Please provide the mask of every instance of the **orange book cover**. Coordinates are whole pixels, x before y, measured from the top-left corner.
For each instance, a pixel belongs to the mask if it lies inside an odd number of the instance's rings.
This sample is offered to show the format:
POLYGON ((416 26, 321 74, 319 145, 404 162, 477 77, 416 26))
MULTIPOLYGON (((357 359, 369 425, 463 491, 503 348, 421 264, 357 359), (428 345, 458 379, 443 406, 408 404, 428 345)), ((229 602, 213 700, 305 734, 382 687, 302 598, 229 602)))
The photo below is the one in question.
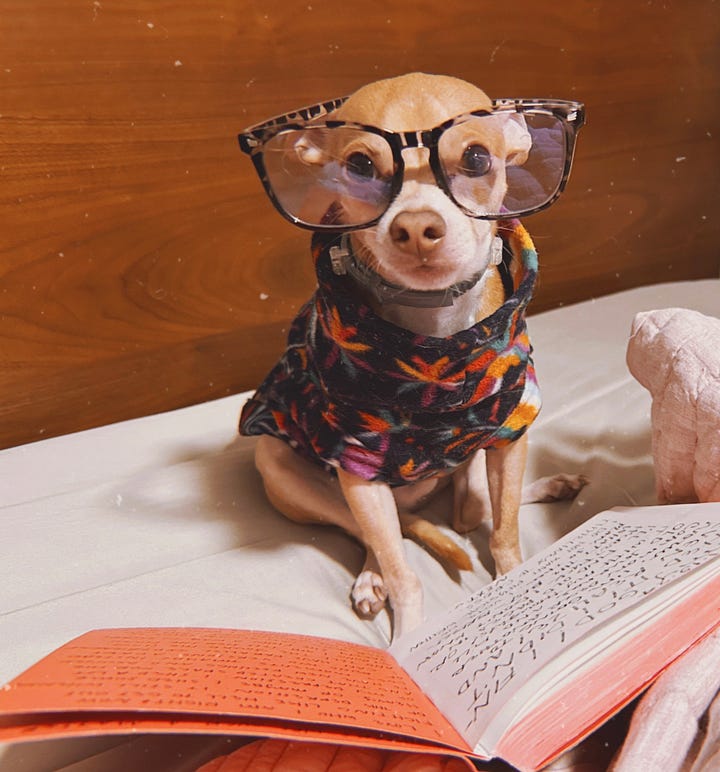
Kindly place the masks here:
POLYGON ((421 745, 472 750, 386 651, 352 643, 310 636, 249 630, 194 628, 130 628, 94 630, 64 645, 20 675, 0 692, 0 741, 63 734, 139 731, 246 732, 251 735, 304 737, 329 741, 354 741, 363 745, 372 733, 381 746, 398 747, 421 745))
POLYGON ((523 770, 536 770, 580 740, 645 688, 661 671, 720 623, 720 504, 616 509, 597 516, 546 550, 383 651, 358 644, 300 635, 242 630, 178 628, 111 629, 89 632, 57 650, 0 689, 0 742, 79 734, 146 732, 188 732, 283 737, 481 758, 500 757, 523 770))

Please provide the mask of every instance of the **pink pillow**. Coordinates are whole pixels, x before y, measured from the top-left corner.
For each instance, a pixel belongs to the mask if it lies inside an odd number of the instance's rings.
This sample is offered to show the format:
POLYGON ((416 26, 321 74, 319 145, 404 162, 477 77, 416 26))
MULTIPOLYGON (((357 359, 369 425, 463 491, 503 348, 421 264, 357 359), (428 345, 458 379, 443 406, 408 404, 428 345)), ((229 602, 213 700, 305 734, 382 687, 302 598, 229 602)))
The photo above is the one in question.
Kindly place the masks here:
POLYGON ((228 755, 217 758, 203 765, 197 772, 472 772, 475 768, 466 760, 429 754, 384 751, 367 748, 304 742, 296 742, 272 739, 266 739, 253 742, 228 755))
POLYGON ((652 394, 652 442, 657 492, 659 503, 674 503, 720 501, 720 320, 688 309, 669 308, 638 313, 634 320, 627 352, 627 362, 632 375, 652 394))

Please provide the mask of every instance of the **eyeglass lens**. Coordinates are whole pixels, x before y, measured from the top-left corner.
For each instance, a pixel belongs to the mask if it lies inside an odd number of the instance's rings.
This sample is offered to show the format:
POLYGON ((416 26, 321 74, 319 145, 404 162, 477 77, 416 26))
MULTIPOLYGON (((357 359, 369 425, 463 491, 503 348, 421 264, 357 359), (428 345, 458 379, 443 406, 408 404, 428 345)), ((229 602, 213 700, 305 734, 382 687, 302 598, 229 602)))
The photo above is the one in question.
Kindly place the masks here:
POLYGON ((313 225, 335 225, 358 226, 375 220, 385 211, 390 201, 395 166, 390 145, 382 136, 351 127, 309 127, 285 131, 272 138, 264 145, 264 163, 267 176, 276 198, 285 211, 302 222, 313 225))
MULTIPOLYGON (((485 116, 471 116, 452 125, 441 134, 436 151, 444 184, 457 204, 472 216, 501 217, 517 216, 542 206, 554 197, 562 181, 566 158, 566 144, 562 120, 550 114, 500 112, 485 116)), ((396 167, 390 145, 383 136, 357 128, 344 126, 330 128, 310 126, 281 132, 264 145, 264 166, 270 184, 281 207, 294 218, 309 225, 359 227, 375 220, 387 210, 393 195, 396 167)))

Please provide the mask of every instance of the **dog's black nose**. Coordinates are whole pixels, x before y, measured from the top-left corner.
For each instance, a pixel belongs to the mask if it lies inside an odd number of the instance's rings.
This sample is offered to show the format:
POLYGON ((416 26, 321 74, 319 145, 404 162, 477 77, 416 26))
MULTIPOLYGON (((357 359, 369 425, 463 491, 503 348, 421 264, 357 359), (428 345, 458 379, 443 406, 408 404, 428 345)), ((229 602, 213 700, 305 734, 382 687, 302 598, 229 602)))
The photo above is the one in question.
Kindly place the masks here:
POLYGON ((430 210, 400 212, 392 221, 389 231, 393 244, 404 251, 420 254, 431 252, 444 237, 447 229, 445 221, 437 212, 430 210))

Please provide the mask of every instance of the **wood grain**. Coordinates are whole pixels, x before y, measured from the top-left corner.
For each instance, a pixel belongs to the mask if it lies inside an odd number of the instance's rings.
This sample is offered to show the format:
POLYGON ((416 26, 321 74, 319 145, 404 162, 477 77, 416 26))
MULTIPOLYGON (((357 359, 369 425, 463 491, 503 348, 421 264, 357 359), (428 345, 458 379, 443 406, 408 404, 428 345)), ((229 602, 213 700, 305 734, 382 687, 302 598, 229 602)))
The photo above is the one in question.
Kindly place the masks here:
POLYGON ((466 0, 445 3, 391 0, 357 3, 352 13, 327 0, 305 2, 213 0, 192 4, 143 0, 0 0, 0 448, 200 401, 254 387, 280 351, 288 321, 314 285, 306 234, 285 223, 268 204, 249 164, 237 148, 235 134, 250 123, 308 103, 348 93, 369 80, 415 70, 450 73, 477 83, 493 96, 551 96, 585 100, 588 112, 568 190, 552 209, 527 220, 541 255, 541 278, 535 311, 650 282, 719 275, 718 170, 720 166, 720 17, 714 0, 628 4, 606 2, 489 4, 466 0))

